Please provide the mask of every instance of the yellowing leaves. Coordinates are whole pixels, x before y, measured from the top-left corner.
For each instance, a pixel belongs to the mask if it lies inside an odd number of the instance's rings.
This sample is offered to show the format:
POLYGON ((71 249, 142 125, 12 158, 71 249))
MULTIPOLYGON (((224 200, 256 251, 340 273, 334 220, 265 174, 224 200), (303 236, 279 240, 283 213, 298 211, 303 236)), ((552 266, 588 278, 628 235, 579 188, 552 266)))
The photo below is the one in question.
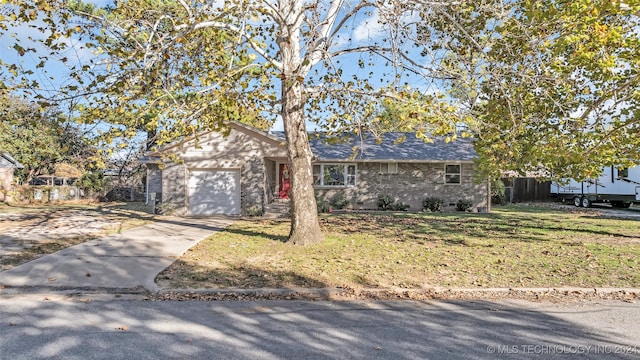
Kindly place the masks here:
POLYGON ((608 26, 605 24, 597 24, 593 27, 595 27, 595 31, 598 33, 603 37, 607 35, 608 26))

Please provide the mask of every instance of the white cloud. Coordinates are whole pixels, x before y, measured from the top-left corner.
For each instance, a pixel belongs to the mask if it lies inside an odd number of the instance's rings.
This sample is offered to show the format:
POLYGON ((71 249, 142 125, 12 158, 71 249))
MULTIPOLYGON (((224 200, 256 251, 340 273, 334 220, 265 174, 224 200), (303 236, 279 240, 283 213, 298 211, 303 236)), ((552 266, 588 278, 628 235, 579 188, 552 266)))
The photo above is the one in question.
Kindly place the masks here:
POLYGON ((277 116, 275 121, 271 127, 270 131, 284 131, 284 126, 282 118, 279 116, 277 116))
POLYGON ((353 32, 352 39, 357 42, 365 41, 369 41, 381 38, 385 34, 385 30, 383 25, 380 21, 379 11, 378 13, 377 9, 373 14, 365 19, 357 26, 355 28, 353 32))

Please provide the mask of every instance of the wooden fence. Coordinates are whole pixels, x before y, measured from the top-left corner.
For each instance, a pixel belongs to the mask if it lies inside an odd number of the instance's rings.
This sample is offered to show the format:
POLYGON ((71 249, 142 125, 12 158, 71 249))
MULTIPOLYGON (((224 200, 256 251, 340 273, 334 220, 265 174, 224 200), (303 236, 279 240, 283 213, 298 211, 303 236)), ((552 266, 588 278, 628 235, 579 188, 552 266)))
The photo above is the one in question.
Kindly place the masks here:
POLYGON ((502 179, 505 186, 505 194, 506 200, 512 203, 529 202, 538 202, 551 200, 550 191, 550 181, 539 181, 535 178, 525 177, 527 178, 504 178, 502 179))

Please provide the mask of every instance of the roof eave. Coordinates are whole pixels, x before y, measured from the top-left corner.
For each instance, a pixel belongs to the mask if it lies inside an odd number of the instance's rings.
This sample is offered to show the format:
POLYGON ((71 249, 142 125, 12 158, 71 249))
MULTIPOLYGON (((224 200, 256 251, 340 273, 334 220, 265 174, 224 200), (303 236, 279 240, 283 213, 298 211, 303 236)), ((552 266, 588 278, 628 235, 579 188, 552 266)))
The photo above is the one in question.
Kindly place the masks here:
POLYGON ((473 163, 474 159, 466 160, 442 159, 346 159, 324 158, 314 158, 314 161, 319 162, 343 162, 376 163, 386 162, 407 163, 440 163, 444 162, 467 163, 473 163))
MULTIPOLYGON (((227 121, 226 124, 231 128, 235 127, 243 129, 252 133, 266 140, 271 142, 275 145, 279 146, 283 144, 283 141, 275 136, 266 132, 242 123, 235 121, 227 121)), ((146 153, 150 156, 161 156, 162 153, 166 153, 175 148, 177 148, 195 139, 195 136, 190 136, 166 144, 153 151, 149 151, 146 153)), ((221 133, 221 130, 209 130, 200 132, 198 136, 201 137, 211 133, 221 133)))

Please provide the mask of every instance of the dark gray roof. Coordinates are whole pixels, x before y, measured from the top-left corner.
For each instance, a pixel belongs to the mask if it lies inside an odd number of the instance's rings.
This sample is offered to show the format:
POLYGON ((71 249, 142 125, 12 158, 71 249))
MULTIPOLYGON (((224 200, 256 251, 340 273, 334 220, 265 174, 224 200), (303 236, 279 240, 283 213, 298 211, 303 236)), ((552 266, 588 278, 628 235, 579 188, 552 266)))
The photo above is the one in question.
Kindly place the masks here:
MULTIPOLYGON (((468 138, 459 138, 454 141, 447 142, 442 138, 434 138, 432 144, 416 137, 415 133, 392 132, 382 135, 380 144, 374 135, 368 134, 361 136, 353 134, 339 137, 329 137, 321 133, 310 133, 310 144, 314 155, 321 161, 331 160, 338 161, 358 160, 365 161, 472 161, 477 155, 473 146, 473 140, 468 138), (397 141, 403 138, 405 141, 397 141)), ((272 135, 284 138, 284 133, 275 131, 272 135)))

